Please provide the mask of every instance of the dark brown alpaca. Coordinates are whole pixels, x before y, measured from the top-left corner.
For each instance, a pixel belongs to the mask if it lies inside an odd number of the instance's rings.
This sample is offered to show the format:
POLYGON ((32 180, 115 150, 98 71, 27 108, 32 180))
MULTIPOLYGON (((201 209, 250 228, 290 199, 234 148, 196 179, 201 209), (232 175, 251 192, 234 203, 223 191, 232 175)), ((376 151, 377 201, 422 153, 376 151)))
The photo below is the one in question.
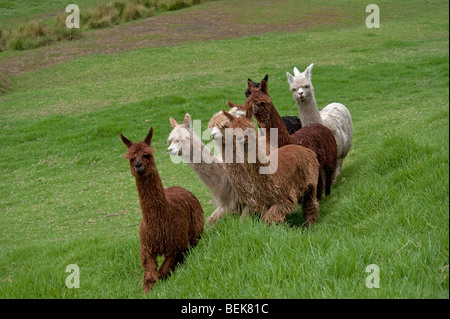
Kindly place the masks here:
MULTIPOLYGON (((318 206, 316 195, 319 172, 319 164, 313 151, 299 145, 289 145, 273 150, 269 157, 266 157, 266 142, 265 137, 259 137, 255 126, 252 121, 251 109, 247 109, 246 116, 239 118, 227 112, 223 111, 226 116, 230 119, 232 128, 236 135, 236 139, 231 142, 244 144, 241 150, 245 168, 252 184, 256 201, 256 211, 262 214, 263 221, 270 223, 284 223, 287 215, 294 212, 299 198, 302 205, 306 227, 317 222, 318 214, 318 206), (268 168, 275 163, 274 169, 270 173, 261 171, 263 167, 268 168), (251 160, 249 153, 256 154, 256 161, 251 160), (259 147, 259 139, 261 139, 261 147, 259 147)), ((235 152, 237 147, 233 145, 235 152)))
POLYGON ((324 187, 325 189, 325 194, 329 195, 331 191, 331 186, 335 177, 337 164, 337 145, 332 131, 328 128, 321 124, 314 124, 305 126, 290 136, 287 130, 269 95, 266 81, 262 80, 260 87, 256 88, 250 80, 248 83, 249 88, 252 93, 248 98, 245 103, 246 108, 253 108, 253 115, 261 128, 266 128, 267 137, 267 141, 270 141, 270 128, 278 128, 278 148, 290 144, 298 144, 313 150, 316 154, 320 167, 320 173, 317 188, 317 199, 321 200, 324 187))
POLYGON ((164 278, 175 268, 176 264, 183 262, 183 255, 188 249, 196 244, 203 230, 204 222, 204 214, 200 203, 192 193, 178 186, 171 187, 164 189, 158 172, 156 168, 151 142, 153 131, 152 127, 146 138, 138 143, 132 142, 121 134, 122 140, 128 148, 124 157, 129 159, 131 172, 135 179, 140 201, 142 216, 140 231, 141 252, 140 257, 144 269, 143 286, 145 292, 149 291, 158 278, 164 278), (163 255, 164 260, 158 271, 157 255, 163 255))

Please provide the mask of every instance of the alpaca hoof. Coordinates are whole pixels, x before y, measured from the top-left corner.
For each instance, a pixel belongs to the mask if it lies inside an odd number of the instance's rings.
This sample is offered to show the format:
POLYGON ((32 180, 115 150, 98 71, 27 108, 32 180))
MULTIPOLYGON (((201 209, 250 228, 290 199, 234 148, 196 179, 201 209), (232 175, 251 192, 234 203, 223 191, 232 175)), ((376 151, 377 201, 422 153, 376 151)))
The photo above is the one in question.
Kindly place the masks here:
POLYGON ((248 217, 249 217, 249 214, 247 213, 242 213, 240 217, 240 220, 243 221, 248 217))
POLYGON ((285 222, 286 220, 286 216, 282 214, 278 214, 275 212, 271 213, 266 214, 263 218, 263 221, 269 224, 281 224, 285 222))
POLYGON ((311 218, 310 218, 305 221, 304 226, 304 227, 308 227, 315 224, 317 222, 317 218, 315 217, 311 218))
POLYGON ((148 292, 152 291, 152 286, 149 284, 145 284, 141 285, 143 286, 144 293, 148 293, 148 292))
POLYGON ((212 215, 208 217, 207 220, 208 225, 211 226, 217 221, 217 218, 214 218, 216 217, 212 215))

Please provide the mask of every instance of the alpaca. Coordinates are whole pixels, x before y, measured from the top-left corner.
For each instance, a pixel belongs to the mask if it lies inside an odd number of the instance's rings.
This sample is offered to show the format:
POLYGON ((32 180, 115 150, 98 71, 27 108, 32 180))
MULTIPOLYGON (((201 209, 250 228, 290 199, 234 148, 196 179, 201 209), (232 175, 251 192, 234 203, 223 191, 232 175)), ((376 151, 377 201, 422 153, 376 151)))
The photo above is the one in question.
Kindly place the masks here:
POLYGON ((227 138, 227 142, 240 143, 244 145, 243 152, 244 165, 254 189, 254 195, 256 199, 257 211, 262 213, 263 222, 272 223, 284 223, 288 214, 294 212, 300 197, 306 226, 313 224, 318 220, 318 205, 316 197, 317 183, 319 176, 319 165, 315 153, 309 149, 299 145, 286 145, 271 152, 268 159, 266 155, 266 145, 265 136, 259 137, 255 126, 252 120, 252 109, 249 107, 245 117, 238 118, 228 112, 222 111, 230 119, 232 130, 241 129, 237 132, 245 132, 244 136, 237 133, 235 141, 227 138), (272 161, 277 161, 277 169, 271 174, 262 174, 260 168, 272 161), (250 161, 249 152, 256 152, 256 161, 250 161), (260 146, 259 138, 264 145, 260 146))
POLYGON ((211 133, 212 138, 221 151, 222 160, 228 179, 232 185, 238 200, 241 209, 240 210, 243 217, 248 215, 250 211, 254 211, 256 208, 256 202, 253 193, 253 189, 244 166, 242 162, 238 163, 236 156, 236 152, 232 150, 233 154, 226 153, 225 136, 225 131, 230 128, 231 124, 229 119, 222 110, 214 115, 208 123, 208 127, 211 133))
POLYGON ((262 79, 261 86, 257 89, 249 80, 248 85, 252 92, 246 102, 246 107, 252 109, 259 126, 267 129, 267 140, 270 140, 270 130, 267 128, 278 128, 278 148, 290 144, 299 144, 312 150, 316 153, 320 168, 320 172, 317 189, 317 199, 321 200, 324 188, 326 196, 330 194, 335 175, 337 162, 337 145, 332 131, 321 124, 307 125, 290 136, 268 94, 267 83, 262 79))
POLYGON ((140 259, 144 268, 143 285, 144 291, 148 292, 159 278, 164 278, 175 268, 176 264, 183 261, 185 252, 191 247, 195 246, 203 231, 204 223, 204 214, 200 202, 192 193, 179 186, 175 186, 164 189, 161 179, 156 166, 153 154, 154 150, 151 146, 151 141, 153 133, 153 127, 149 132, 145 139, 138 143, 129 140, 120 133, 120 137, 128 149, 124 157, 129 159, 131 172, 135 178, 142 214, 142 221, 140 227, 140 240, 141 248, 140 259), (157 255, 163 255, 164 260, 158 271, 157 255))
POLYGON ((216 221, 224 216, 228 213, 238 213, 238 206, 237 197, 232 186, 227 177, 222 160, 213 155, 207 147, 203 144, 201 140, 192 130, 192 121, 190 115, 186 113, 183 124, 178 124, 171 116, 170 121, 173 128, 167 140, 170 144, 168 150, 171 155, 175 155, 182 156, 191 168, 199 177, 205 186, 209 189, 213 203, 216 207, 215 211, 207 219, 208 224, 211 225, 216 221), (201 156, 200 161, 195 161, 193 157, 194 149, 200 152, 201 156), (183 152, 183 150, 188 150, 188 152, 183 152))
MULTIPOLYGON (((296 116, 283 116, 282 119, 284 124, 288 130, 289 134, 292 134, 302 128, 302 124, 300 119, 296 116)), ((252 82, 256 88, 260 88, 260 83, 253 82, 249 77, 248 81, 252 82)), ((241 110, 242 110, 242 115, 244 115, 246 110, 241 108, 243 106, 233 105, 241 110)), ((251 93, 250 89, 248 89, 245 93, 246 98, 248 98, 249 97, 251 93)), ((268 83, 268 74, 266 74, 263 80, 267 81, 268 83)), ((229 112, 233 114, 232 110, 229 112)))
MULTIPOLYGON (((253 81, 249 78, 248 77, 248 81, 252 82, 257 89, 260 85, 260 83, 257 83, 253 81)), ((248 98, 248 95, 249 97, 251 93, 250 89, 247 89, 245 93, 244 93, 246 98, 248 98)), ((266 74, 264 78, 265 81, 268 82, 268 74, 266 74)))
POLYGON ((336 171, 336 176, 338 176, 342 170, 344 158, 346 157, 351 147, 352 141, 352 134, 353 128, 351 115, 348 109, 342 103, 332 103, 328 105, 319 112, 314 94, 314 89, 311 80, 311 72, 314 65, 313 63, 302 73, 296 68, 294 68, 294 76, 287 72, 288 81, 295 101, 297 105, 301 121, 305 126, 310 124, 317 123, 322 124, 330 129, 333 133, 337 144, 338 154, 338 161, 336 171))

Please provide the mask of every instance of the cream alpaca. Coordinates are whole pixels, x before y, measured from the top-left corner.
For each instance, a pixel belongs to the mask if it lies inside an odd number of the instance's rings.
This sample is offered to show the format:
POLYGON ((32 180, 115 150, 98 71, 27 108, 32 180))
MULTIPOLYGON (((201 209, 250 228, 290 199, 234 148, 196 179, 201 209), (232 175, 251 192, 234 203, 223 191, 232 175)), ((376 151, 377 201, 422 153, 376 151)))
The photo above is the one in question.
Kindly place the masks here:
POLYGON ((202 142, 198 136, 193 133, 192 128, 191 116, 187 113, 184 119, 184 123, 180 126, 171 116, 170 121, 173 129, 168 138, 170 145, 168 149, 170 154, 181 156, 184 160, 199 177, 205 186, 210 190, 211 198, 216 208, 214 212, 207 219, 209 225, 212 225, 214 222, 223 217, 228 213, 238 213, 238 206, 237 197, 230 182, 227 177, 224 166, 220 158, 215 157, 206 146, 202 142), (201 154, 200 161, 195 161, 192 154, 196 151, 201 154))
POLYGON ((297 105, 301 122, 305 126, 316 123, 322 124, 327 127, 332 131, 336 141, 338 153, 338 161, 336 171, 336 176, 341 172, 344 158, 346 157, 351 147, 352 141, 352 132, 353 128, 351 115, 349 111, 343 104, 337 103, 332 103, 328 105, 319 112, 314 94, 314 89, 311 80, 311 71, 314 65, 313 62, 304 72, 300 72, 297 68, 294 68, 294 77, 287 71, 287 78, 295 101, 297 105))

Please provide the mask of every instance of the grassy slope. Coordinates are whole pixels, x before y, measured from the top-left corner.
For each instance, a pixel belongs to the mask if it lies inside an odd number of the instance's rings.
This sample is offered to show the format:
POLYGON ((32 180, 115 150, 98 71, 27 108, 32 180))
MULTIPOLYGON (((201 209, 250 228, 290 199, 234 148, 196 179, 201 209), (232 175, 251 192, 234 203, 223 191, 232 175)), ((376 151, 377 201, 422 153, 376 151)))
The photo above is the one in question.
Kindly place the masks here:
MULTIPOLYGON (((187 111, 205 127, 213 113, 225 107, 226 98, 238 104, 242 101, 246 77, 257 79, 269 72, 269 91, 282 116, 297 113, 286 83, 285 72, 315 62, 313 81, 319 106, 338 100, 349 107, 354 121, 354 143, 343 172, 330 196, 320 202, 320 222, 309 230, 295 229, 286 226, 270 227, 255 220, 240 221, 230 217, 207 231, 184 265, 170 278, 157 284, 150 298, 323 298, 409 298, 448 298, 448 206, 449 112, 448 99, 448 3, 433 4, 380 2, 382 17, 380 30, 366 30, 364 7, 348 1, 330 8, 320 1, 310 12, 323 12, 324 8, 341 16, 337 28, 330 25, 290 34, 275 33, 249 38, 185 44, 164 48, 153 48, 117 54, 91 56, 21 75, 12 79, 13 91, 0 98, 0 143, 2 150, 0 192, 0 214, 2 234, 0 241, 0 297, 142 297, 138 231, 140 215, 135 188, 118 134, 122 132, 131 139, 143 139, 151 124, 155 129, 155 143, 157 164, 165 186, 180 185, 198 195, 207 216, 213 211, 207 190, 186 165, 174 164, 169 160, 165 140, 170 132, 169 115, 179 120, 187 111), (81 267, 81 288, 69 290, 65 286, 65 267, 73 262, 81 267), (381 289, 365 288, 366 266, 373 263, 380 265, 381 289)), ((280 1, 277 12, 256 8, 249 21, 254 22, 261 14, 275 25, 292 18, 289 1, 280 1)), ((237 1, 222 1, 240 19, 239 13, 244 11, 237 1)), ((188 10, 197 10, 217 4, 209 3, 188 10)), ((291 222, 301 223, 300 213, 291 222)))

